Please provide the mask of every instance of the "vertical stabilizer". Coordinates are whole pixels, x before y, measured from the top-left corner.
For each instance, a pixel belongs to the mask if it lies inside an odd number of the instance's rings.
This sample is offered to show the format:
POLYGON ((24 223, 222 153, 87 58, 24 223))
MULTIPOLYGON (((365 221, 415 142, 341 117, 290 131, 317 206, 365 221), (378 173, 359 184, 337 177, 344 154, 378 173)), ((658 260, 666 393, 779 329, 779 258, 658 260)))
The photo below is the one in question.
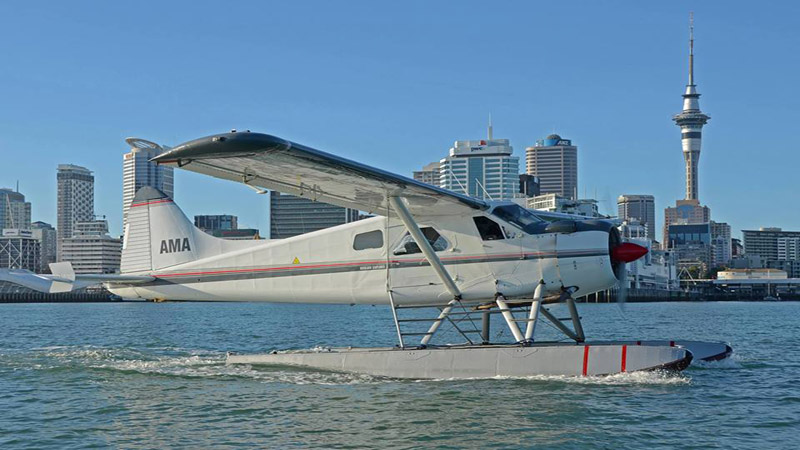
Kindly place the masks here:
POLYGON ((200 255, 198 245, 198 233, 201 233, 188 219, 168 195, 154 188, 146 186, 138 190, 130 206, 123 244, 121 267, 121 273, 134 273, 161 269, 198 259, 200 255))

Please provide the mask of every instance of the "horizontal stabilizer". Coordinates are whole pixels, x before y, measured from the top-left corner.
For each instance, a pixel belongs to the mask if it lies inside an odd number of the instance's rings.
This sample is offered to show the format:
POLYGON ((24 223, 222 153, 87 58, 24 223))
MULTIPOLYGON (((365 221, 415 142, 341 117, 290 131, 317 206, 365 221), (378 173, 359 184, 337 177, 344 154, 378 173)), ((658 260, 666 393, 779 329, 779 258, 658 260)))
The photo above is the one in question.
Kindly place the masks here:
POLYGON ((146 276, 131 276, 112 274, 97 274, 75 275, 70 263, 53 263, 51 267, 58 264, 59 273, 51 275, 47 274, 36 274, 28 270, 14 269, 0 269, 0 281, 10 282, 42 293, 58 293, 71 291, 105 283, 137 284, 153 281, 154 277, 146 276))

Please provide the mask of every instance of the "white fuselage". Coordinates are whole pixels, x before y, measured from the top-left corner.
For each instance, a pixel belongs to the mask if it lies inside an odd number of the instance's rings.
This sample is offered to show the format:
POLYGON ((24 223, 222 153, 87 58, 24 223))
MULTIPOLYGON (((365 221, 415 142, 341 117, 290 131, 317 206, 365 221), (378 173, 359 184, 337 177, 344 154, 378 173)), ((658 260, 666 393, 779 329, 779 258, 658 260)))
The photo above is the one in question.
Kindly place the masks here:
MULTIPOLYGON (((108 285, 112 292, 125 298, 206 301, 249 301, 323 303, 389 304, 391 294, 396 305, 444 303, 453 298, 421 252, 396 251, 407 240, 405 228, 398 218, 374 217, 368 219, 281 240, 238 242, 233 250, 195 259, 146 273, 157 278, 153 283, 134 285, 108 285), (380 243, 373 238, 381 235, 380 243)), ((464 301, 475 302, 491 299, 499 292, 508 298, 532 295, 539 280, 545 281, 545 294, 555 294, 563 287, 577 287, 576 295, 583 295, 610 288, 616 281, 609 257, 608 231, 585 231, 570 233, 547 233, 530 235, 493 217, 503 227, 505 239, 483 240, 478 232, 472 217, 489 214, 477 211, 469 216, 436 216, 415 218, 420 228, 433 227, 445 241, 439 241, 438 257, 460 290, 464 301)), ((162 244, 154 240, 152 252, 163 251, 162 244)), ((180 245, 169 250, 180 251, 180 245)))

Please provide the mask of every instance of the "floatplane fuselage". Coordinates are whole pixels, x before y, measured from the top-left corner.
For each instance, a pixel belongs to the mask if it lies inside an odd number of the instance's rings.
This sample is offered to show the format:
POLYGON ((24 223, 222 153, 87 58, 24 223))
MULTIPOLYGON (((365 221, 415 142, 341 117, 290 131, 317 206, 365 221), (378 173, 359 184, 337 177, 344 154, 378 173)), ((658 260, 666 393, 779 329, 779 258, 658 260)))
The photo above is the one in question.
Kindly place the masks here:
MULTIPOLYGON (((110 291, 124 298, 205 301, 247 301, 361 304, 430 305, 448 303, 453 297, 401 220, 393 217, 378 216, 286 239, 233 241, 212 237, 194 227, 171 199, 152 188, 144 188, 131 206, 123 253, 122 274, 154 277, 153 282, 132 284, 107 284, 110 291)), ((570 222, 576 229, 568 233, 551 231, 566 224, 546 222, 514 203, 497 203, 485 211, 473 210, 466 214, 415 216, 418 227, 459 290, 462 302, 473 303, 493 300, 499 293, 508 298, 532 296, 540 283, 544 285, 544 295, 557 295, 566 287, 572 287, 574 296, 606 289, 616 283, 612 250, 621 243, 613 224, 606 221, 570 222)))

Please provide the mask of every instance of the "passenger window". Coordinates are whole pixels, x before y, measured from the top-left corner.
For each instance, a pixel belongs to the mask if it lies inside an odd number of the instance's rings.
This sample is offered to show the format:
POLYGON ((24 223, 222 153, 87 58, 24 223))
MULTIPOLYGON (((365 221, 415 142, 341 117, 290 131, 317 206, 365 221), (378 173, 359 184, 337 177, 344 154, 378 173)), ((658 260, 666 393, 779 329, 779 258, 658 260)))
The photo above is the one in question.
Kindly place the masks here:
MULTIPOLYGON (((407 231, 406 233, 400 242, 395 248, 393 252, 394 255, 406 255, 410 254, 421 253, 421 250, 418 245, 410 234, 407 231)), ((448 243, 436 230, 430 227, 421 228, 422 233, 436 252, 442 251, 448 249, 448 243)))
POLYGON ((376 248, 383 248, 383 232, 378 230, 368 232, 359 234, 355 236, 353 243, 353 250, 362 250, 376 248))
POLYGON ((501 240, 505 239, 501 228, 498 224, 487 217, 483 216, 479 216, 473 218, 482 240, 501 240))

